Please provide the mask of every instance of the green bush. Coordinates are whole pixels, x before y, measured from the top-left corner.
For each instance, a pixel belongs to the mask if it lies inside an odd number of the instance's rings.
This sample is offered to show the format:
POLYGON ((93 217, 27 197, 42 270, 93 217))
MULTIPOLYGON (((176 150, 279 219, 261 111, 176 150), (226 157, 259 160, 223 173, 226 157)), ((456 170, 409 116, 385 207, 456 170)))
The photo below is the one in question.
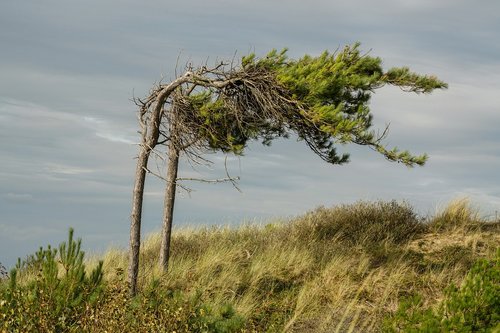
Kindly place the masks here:
POLYGON ((203 300, 201 293, 196 292, 192 294, 178 290, 174 291, 166 289, 155 281, 145 290, 133 298, 130 298, 127 286, 121 279, 111 281, 106 289, 104 295, 97 306, 82 314, 80 323, 77 331, 94 332, 186 332, 206 332, 221 333, 240 332, 245 324, 244 318, 236 314, 231 305, 215 305, 203 300))
POLYGON ((305 235, 327 240, 337 239, 351 245, 360 245, 368 247, 385 242, 389 242, 393 244, 404 244, 424 231, 424 226, 409 204, 395 201, 385 202, 365 202, 361 201, 354 204, 338 206, 330 209, 321 207, 309 213, 295 222, 295 227, 302 230, 305 235))
POLYGON ((390 332, 500 332, 500 248, 495 258, 488 260, 484 259, 476 262, 469 272, 460 288, 452 284, 445 292, 446 298, 435 311, 423 308, 423 302, 421 296, 416 296, 402 303, 394 316, 387 318, 384 324, 384 331, 390 332))
POLYGON ((17 267, 11 271, 10 276, 9 286, 1 291, 0 312, 0 328, 11 332, 44 331, 66 331, 77 324, 79 314, 86 308, 95 304, 101 294, 103 286, 102 281, 103 274, 102 261, 88 276, 85 271, 84 253, 81 249, 81 240, 74 241, 73 236, 73 229, 69 229, 68 241, 60 244, 59 249, 54 249, 49 245, 46 250, 42 248, 22 263, 19 259, 17 267), (24 274, 32 274, 36 272, 36 276, 27 276, 27 283, 18 283, 18 278, 24 274))
POLYGON ((170 290, 161 285, 159 280, 152 280, 149 286, 139 295, 132 300, 132 304, 136 303, 135 309, 132 310, 136 317, 142 317, 146 320, 139 322, 137 327, 130 327, 131 331, 138 329, 144 329, 142 325, 147 322, 155 328, 155 331, 198 332, 228 333, 241 331, 245 323, 244 318, 237 314, 230 303, 217 304, 213 304, 204 300, 201 292, 197 291, 193 293, 189 293, 178 290, 170 290))
POLYGON ((192 318, 190 322, 192 327, 206 332, 223 333, 238 332, 245 326, 245 321, 243 317, 237 315, 231 304, 227 303, 219 306, 215 306, 207 304, 198 305, 195 312, 197 315, 192 318))

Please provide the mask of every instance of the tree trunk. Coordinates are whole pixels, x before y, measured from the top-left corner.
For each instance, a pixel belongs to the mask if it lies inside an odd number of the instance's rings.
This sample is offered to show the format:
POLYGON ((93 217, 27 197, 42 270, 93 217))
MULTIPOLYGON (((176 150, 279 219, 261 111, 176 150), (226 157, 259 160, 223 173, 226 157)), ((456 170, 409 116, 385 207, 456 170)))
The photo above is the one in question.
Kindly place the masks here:
MULTIPOLYGON (((158 92, 156 96, 154 106, 151 112, 151 116, 148 124, 142 124, 147 127, 142 129, 142 143, 138 158, 135 176, 135 181, 133 195, 131 219, 129 261, 128 278, 130 293, 133 297, 137 290, 137 281, 139 264, 141 220, 145 179, 148 161, 151 150, 157 145, 159 136, 159 128, 162 116, 162 110, 165 102, 173 91, 182 84, 189 81, 192 77, 192 72, 188 71, 182 76, 173 81, 158 92)), ((175 174, 177 173, 178 155, 177 151, 177 161, 175 169, 175 174)), ((174 179, 174 195, 175 197, 175 177, 174 179)), ((172 202, 172 213, 173 211, 173 204, 174 196, 172 202)), ((141 114, 141 123, 143 120, 141 114)))
POLYGON ((169 145, 169 154, 167 174, 167 179, 166 190, 164 200, 164 208, 160 254, 160 266, 165 273, 168 269, 168 265, 170 254, 170 250, 171 234, 174 208, 176 189, 176 183, 179 159, 179 150, 173 139, 169 145))
POLYGON ((141 230, 141 221, 143 197, 146 171, 150 149, 144 148, 139 153, 135 175, 135 181, 133 193, 133 197, 131 218, 130 237, 129 262, 128 275, 128 281, 131 295, 134 296, 136 293, 137 280, 138 274, 139 258, 140 244, 141 238, 140 234, 141 230))

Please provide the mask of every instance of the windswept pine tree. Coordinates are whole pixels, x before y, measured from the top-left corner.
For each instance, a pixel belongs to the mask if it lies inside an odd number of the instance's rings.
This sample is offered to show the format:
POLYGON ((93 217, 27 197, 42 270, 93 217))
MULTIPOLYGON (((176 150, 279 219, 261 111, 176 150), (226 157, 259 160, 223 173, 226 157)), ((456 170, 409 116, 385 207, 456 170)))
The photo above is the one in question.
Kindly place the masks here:
MULTIPOLYGON (((151 154, 162 156, 154 147, 163 144, 167 146, 167 176, 158 175, 166 181, 160 263, 165 271, 168 266, 172 221, 176 189, 182 178, 177 176, 180 155, 194 162, 204 162, 203 153, 218 151, 226 153, 242 154, 249 141, 258 139, 267 145, 280 136, 286 138, 293 134, 306 143, 314 153, 327 162, 333 164, 343 164, 349 162, 349 154, 337 152, 338 147, 351 143, 368 147, 384 156, 387 160, 402 163, 407 166, 424 165, 428 155, 413 155, 408 151, 386 146, 383 141, 389 132, 387 127, 379 135, 372 128, 372 116, 369 104, 372 92, 387 85, 400 87, 404 91, 425 94, 448 86, 434 76, 422 75, 412 72, 406 67, 383 70, 381 59, 360 52, 358 43, 333 53, 327 51, 316 57, 307 55, 297 60, 288 58, 286 49, 280 52, 273 50, 263 58, 258 58, 253 54, 243 57, 240 64, 222 63, 212 68, 205 66, 197 68, 188 67, 184 73, 170 83, 156 85, 145 99, 138 99, 140 131, 142 137, 136 170, 131 219, 129 280, 132 294, 136 292, 139 256, 141 219, 145 177, 148 172, 153 173, 148 167, 148 161, 151 154)), ((213 181, 235 181, 228 174, 227 178, 213 181)))

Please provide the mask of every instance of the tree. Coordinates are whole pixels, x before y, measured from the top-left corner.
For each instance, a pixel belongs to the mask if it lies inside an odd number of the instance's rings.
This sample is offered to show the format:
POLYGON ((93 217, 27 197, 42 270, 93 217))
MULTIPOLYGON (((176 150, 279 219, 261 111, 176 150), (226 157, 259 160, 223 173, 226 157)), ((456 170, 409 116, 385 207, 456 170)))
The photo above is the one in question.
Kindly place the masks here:
MULTIPOLYGON (((160 155, 155 149, 156 145, 166 144, 168 148, 167 169, 166 177, 158 175, 166 181, 160 263, 165 271, 168 267, 172 221, 176 187, 181 179, 176 176, 180 154, 197 163, 207 161, 202 155, 208 151, 241 154, 250 140, 260 140, 265 144, 270 144, 275 138, 288 136, 293 133, 306 143, 316 155, 331 164, 343 164, 348 162, 350 155, 337 153, 336 146, 351 143, 366 146, 381 154, 388 160, 402 163, 409 167, 416 165, 424 165, 428 155, 415 156, 407 151, 401 151, 397 148, 388 149, 382 142, 389 132, 387 127, 379 136, 372 128, 372 117, 369 106, 371 94, 386 85, 398 86, 405 91, 417 93, 429 93, 436 89, 447 88, 446 84, 435 77, 413 73, 406 67, 383 70, 381 58, 360 54, 359 43, 334 53, 325 52, 317 57, 307 55, 297 60, 289 59, 286 54, 286 49, 280 52, 273 50, 264 58, 256 58, 254 54, 243 57, 239 65, 221 63, 213 68, 202 66, 195 69, 188 67, 185 73, 170 83, 156 85, 145 100, 138 100, 142 140, 137 164, 132 213, 131 229, 129 278, 132 294, 136 292, 141 214, 145 176, 147 172, 154 173, 146 167, 150 154, 160 155)), ((235 181, 228 174, 228 178, 213 181, 235 181)))

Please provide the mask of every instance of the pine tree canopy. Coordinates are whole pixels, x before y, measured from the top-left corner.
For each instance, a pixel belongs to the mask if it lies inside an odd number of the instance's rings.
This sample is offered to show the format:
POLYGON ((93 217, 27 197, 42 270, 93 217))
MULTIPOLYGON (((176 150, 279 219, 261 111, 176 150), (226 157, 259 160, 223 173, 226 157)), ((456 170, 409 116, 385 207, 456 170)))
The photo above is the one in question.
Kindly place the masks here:
POLYGON ((337 154, 337 146, 351 143, 367 146, 385 156, 388 160, 400 162, 408 166, 423 165, 428 155, 413 156, 409 151, 401 151, 396 147, 389 149, 382 142, 388 133, 386 128, 380 136, 372 128, 372 116, 369 104, 373 91, 388 85, 400 87, 403 91, 428 94, 435 89, 447 88, 447 84, 432 76, 416 74, 406 67, 394 68, 384 71, 381 59, 360 53, 358 43, 333 53, 326 51, 316 57, 306 55, 298 60, 288 59, 286 49, 281 51, 273 50, 263 58, 258 58, 253 54, 243 57, 240 65, 229 69, 208 70, 204 67, 197 72, 190 86, 174 94, 172 106, 176 108, 175 120, 181 130, 177 137, 182 148, 195 141, 197 149, 210 149, 241 154, 250 139, 258 139, 269 145, 273 139, 295 133, 300 140, 304 140, 316 154, 329 163, 338 164, 348 162, 349 154, 337 154))

